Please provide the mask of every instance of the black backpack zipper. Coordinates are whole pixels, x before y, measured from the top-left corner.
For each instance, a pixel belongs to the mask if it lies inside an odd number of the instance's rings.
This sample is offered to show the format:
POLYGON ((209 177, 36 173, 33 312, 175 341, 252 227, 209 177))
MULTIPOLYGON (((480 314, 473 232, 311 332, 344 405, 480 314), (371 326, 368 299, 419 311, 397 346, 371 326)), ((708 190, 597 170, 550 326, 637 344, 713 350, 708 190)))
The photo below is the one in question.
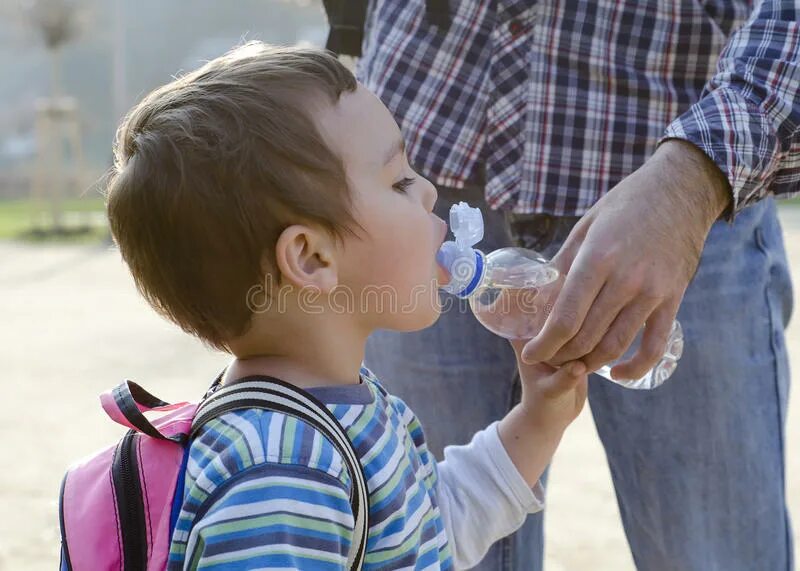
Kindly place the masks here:
POLYGON ((138 460, 136 449, 139 436, 136 431, 130 430, 119 443, 115 452, 112 467, 112 476, 122 537, 124 571, 142 571, 146 570, 147 552, 147 531, 141 485, 139 477, 138 460))

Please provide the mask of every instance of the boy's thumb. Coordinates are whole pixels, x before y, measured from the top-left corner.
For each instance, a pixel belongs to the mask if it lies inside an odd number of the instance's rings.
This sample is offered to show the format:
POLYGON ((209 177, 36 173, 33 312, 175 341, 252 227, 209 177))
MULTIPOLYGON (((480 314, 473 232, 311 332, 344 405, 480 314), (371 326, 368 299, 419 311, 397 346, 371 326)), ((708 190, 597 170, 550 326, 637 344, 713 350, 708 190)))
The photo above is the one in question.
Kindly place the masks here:
POLYGON ((569 370, 567 372, 570 376, 577 377, 584 374, 586 372, 586 368, 584 363, 580 361, 574 361, 564 366, 569 370))
POLYGON ((563 392, 570 390, 576 386, 578 382, 586 372, 586 366, 580 361, 572 361, 564 364, 551 376, 547 385, 547 392, 554 396, 563 392))

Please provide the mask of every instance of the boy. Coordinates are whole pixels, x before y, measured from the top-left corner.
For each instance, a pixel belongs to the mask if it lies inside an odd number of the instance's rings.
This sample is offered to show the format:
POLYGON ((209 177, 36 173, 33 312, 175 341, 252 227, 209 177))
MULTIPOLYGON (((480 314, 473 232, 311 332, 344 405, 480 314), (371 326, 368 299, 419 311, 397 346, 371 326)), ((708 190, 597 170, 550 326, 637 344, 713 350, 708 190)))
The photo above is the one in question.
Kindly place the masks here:
MULTIPOLYGON (((432 213, 437 190, 409 167, 399 130, 387 109, 330 54, 314 49, 274 48, 254 41, 149 94, 126 118, 117 135, 115 170, 108 188, 108 213, 114 237, 139 289, 154 308, 190 333, 235 356, 223 377, 224 384, 265 376, 280 379, 309 391, 330 408, 352 441, 368 483, 370 527, 364 569, 448 569, 474 566, 494 541, 516 530, 527 514, 542 509, 539 479, 567 426, 580 411, 587 391, 583 363, 570 363, 557 370, 520 364, 523 389, 522 403, 500 421, 477 433, 469 445, 449 448, 439 465, 428 451, 420 425, 402 401, 388 394, 369 371, 361 367, 367 337, 379 327, 409 332, 433 324, 440 311, 435 280, 441 276, 434 257, 446 234, 446 224, 432 213)), ((253 409, 229 413, 207 424, 191 444, 181 513, 172 540, 169 569, 343 569, 353 531, 349 478, 333 445, 308 425, 279 413, 253 409)))

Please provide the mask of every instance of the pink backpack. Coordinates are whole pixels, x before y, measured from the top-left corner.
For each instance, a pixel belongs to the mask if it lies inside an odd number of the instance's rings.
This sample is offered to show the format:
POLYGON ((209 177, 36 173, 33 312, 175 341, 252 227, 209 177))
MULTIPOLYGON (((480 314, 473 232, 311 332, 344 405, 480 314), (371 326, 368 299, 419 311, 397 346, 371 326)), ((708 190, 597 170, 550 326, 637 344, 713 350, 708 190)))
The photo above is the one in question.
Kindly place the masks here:
POLYGON ((367 487, 359 460, 347 436, 332 413, 309 393, 280 380, 264 378, 239 382, 220 387, 221 375, 200 404, 187 403, 167 404, 129 380, 100 396, 102 406, 111 419, 131 429, 117 444, 99 452, 69 468, 61 484, 59 510, 62 544, 61 571, 105 570, 128 571, 160 571, 166 568, 171 538, 182 504, 185 472, 190 440, 205 423, 227 412, 250 408, 260 408, 288 414, 308 423, 325 435, 341 454, 352 480, 351 504, 356 523, 347 568, 351 570, 360 569, 364 556, 368 525, 367 519, 368 505, 367 487), (165 413, 155 420, 148 420, 143 413, 149 411, 165 413))

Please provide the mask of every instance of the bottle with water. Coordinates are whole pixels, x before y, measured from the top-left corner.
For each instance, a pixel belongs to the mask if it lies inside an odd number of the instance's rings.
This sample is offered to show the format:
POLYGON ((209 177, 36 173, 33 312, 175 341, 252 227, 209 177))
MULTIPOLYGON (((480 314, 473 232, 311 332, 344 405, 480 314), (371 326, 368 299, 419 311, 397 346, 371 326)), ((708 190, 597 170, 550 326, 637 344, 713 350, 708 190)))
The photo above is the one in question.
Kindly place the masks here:
MULTIPOLYGON (((500 336, 510 339, 531 339, 541 330, 566 279, 559 270, 534 251, 520 248, 503 248, 486 254, 472 247, 483 238, 483 220, 480 210, 462 202, 452 207, 450 213, 450 228, 456 240, 444 243, 438 253, 436 262, 450 274, 450 281, 441 289, 462 298, 467 298, 476 317, 487 329, 500 336)), ((672 375, 683 350, 683 334, 680 324, 675 320, 662 357, 656 366, 639 379, 629 380, 612 380, 610 370, 614 365, 634 355, 641 341, 642 330, 622 357, 604 366, 596 372, 606 378, 628 388, 637 389, 651 389, 660 386, 672 375)))

